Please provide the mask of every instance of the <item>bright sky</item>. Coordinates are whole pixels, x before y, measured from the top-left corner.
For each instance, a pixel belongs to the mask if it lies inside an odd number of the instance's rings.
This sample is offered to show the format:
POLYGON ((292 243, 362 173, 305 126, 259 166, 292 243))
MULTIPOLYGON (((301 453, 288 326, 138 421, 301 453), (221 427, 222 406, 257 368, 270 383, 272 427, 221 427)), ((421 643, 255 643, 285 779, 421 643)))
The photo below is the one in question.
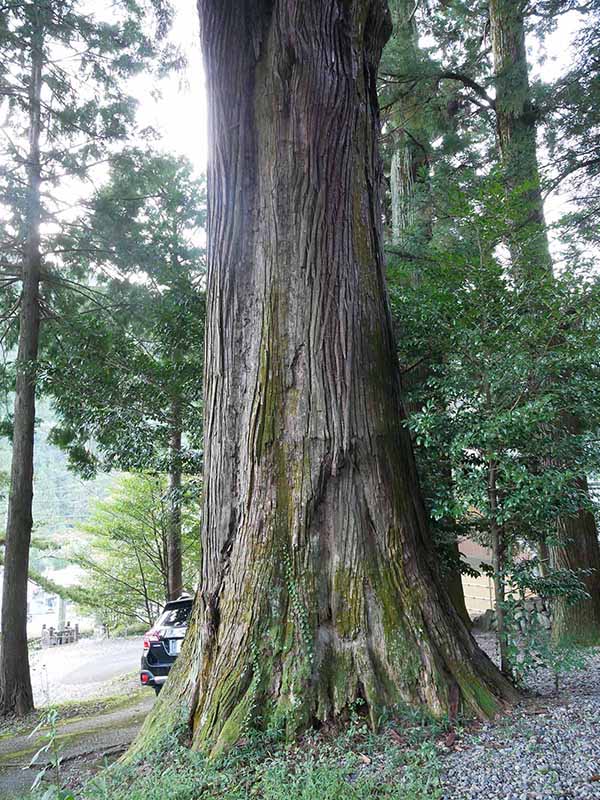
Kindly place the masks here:
POLYGON ((172 38, 183 51, 188 61, 187 69, 183 75, 174 75, 162 81, 159 87, 161 98, 153 94, 154 85, 145 77, 135 83, 134 91, 140 102, 138 122, 143 126, 151 125, 162 133, 164 149, 189 158, 198 173, 205 171, 207 156, 206 101, 202 63, 199 41, 198 15, 195 0, 178 0, 175 4, 177 11, 172 34, 172 38))
POLYGON ((530 74, 533 79, 541 79, 547 81, 556 80, 572 63, 572 50, 571 46, 572 40, 581 23, 581 16, 578 12, 570 11, 560 17, 556 29, 546 37, 542 51, 537 42, 528 41, 529 58, 531 66, 530 74))
MULTIPOLYGON (((528 53, 530 65, 530 74, 532 81, 539 80, 549 82, 558 79, 569 67, 573 61, 572 40, 581 23, 581 16, 576 12, 568 12, 560 17, 556 29, 546 37, 542 49, 539 45, 539 41, 528 41, 528 53)), ((570 208, 568 192, 564 192, 565 187, 551 193, 546 199, 544 205, 546 220, 549 224, 557 222, 570 208)), ((553 255, 556 261, 560 259, 559 252, 560 241, 550 231, 553 255)), ((543 147, 539 147, 538 154, 542 168, 546 154, 543 147)))

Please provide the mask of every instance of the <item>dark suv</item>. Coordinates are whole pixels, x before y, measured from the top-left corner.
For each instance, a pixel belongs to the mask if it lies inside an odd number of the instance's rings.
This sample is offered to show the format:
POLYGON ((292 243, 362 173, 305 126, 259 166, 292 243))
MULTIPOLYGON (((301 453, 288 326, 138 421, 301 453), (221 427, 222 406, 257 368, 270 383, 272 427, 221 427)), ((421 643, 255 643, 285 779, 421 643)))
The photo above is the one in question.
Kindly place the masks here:
POLYGON ((179 654, 184 637, 187 630, 188 622, 194 599, 188 595, 183 595, 176 600, 167 602, 162 613, 154 625, 144 636, 143 649, 141 664, 140 680, 143 685, 152 686, 158 695, 176 658, 179 654))

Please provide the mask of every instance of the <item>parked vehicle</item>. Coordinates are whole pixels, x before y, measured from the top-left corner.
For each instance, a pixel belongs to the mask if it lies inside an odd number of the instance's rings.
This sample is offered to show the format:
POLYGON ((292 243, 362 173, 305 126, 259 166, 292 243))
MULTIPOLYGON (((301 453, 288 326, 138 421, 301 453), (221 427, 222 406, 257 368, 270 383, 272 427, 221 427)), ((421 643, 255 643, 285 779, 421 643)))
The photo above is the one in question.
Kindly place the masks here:
POLYGON ((168 602, 154 625, 144 636, 143 649, 141 664, 140 681, 144 685, 153 687, 157 695, 166 680, 172 666, 180 652, 187 628, 194 598, 186 594, 173 601, 168 602))

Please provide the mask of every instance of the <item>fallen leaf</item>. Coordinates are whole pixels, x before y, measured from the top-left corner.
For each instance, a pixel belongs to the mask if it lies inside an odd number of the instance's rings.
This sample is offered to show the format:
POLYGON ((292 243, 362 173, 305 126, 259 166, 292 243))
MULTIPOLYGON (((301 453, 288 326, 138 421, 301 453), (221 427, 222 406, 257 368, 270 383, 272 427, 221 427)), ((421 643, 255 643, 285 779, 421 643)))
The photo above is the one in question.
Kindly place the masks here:
POLYGON ((455 744, 457 737, 456 733, 453 731, 446 735, 444 742, 445 742, 446 747, 450 748, 455 744))
POLYGON ((372 763, 372 759, 368 756, 362 753, 359 753, 360 758, 363 763, 367 765, 369 765, 372 763))
POLYGON ((401 736, 400 736, 396 730, 390 728, 389 733, 392 739, 399 745, 404 745, 405 743, 405 739, 401 736))

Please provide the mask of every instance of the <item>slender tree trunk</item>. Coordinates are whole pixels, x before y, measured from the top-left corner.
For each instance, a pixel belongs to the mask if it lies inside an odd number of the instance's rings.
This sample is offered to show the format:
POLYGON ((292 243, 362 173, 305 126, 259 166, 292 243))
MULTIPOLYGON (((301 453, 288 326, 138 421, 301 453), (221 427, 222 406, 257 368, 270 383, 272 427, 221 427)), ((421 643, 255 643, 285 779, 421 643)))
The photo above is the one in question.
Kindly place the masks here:
MULTIPOLYGON (((396 136, 396 147, 391 163, 390 183, 392 216, 392 234, 394 242, 402 246, 408 231, 428 242, 433 234, 432 205, 429 198, 431 191, 428 171, 430 146, 424 115, 425 97, 408 80, 418 74, 423 60, 419 47, 414 0, 395 0, 393 7, 394 36, 397 40, 401 61, 399 65, 400 75, 406 77, 408 86, 398 97, 395 104, 394 126, 399 130, 396 136)), ((447 566, 443 574, 445 585, 452 602, 465 624, 470 627, 471 622, 466 606, 460 569, 458 545, 456 541, 451 546, 453 559, 447 566)), ((431 373, 431 363, 424 362, 402 378, 403 387, 409 392, 416 386, 424 385, 431 373)), ((422 410, 422 403, 407 404, 408 415, 422 410)), ((419 269, 415 268, 411 276, 416 285, 419 281, 419 269)), ((446 477, 450 486, 452 479, 449 468, 446 477)))
POLYGON ((0 713, 22 715, 33 709, 27 640, 27 590, 32 517, 36 366, 40 323, 39 292, 41 261, 40 247, 41 183, 40 149, 42 68, 43 62, 43 30, 41 20, 32 37, 32 55, 29 93, 30 115, 26 225, 26 239, 24 251, 14 416, 12 459, 4 562, 2 606, 2 625, 0 635, 0 713))
POLYGON ((424 116, 424 93, 415 87, 415 81, 410 82, 410 78, 419 74, 422 62, 418 39, 413 0, 395 0, 393 7, 394 36, 398 43, 398 73, 407 79, 406 88, 401 89, 395 103, 394 125, 397 129, 395 136, 395 150, 391 163, 390 183, 392 216, 392 234, 394 242, 401 243, 409 229, 422 231, 425 238, 431 237, 431 206, 423 200, 429 194, 428 175, 430 146, 424 116))
POLYGON ((147 746, 152 732, 161 730, 171 708, 188 704, 193 745, 216 754, 236 742, 248 725, 278 724, 291 736, 310 725, 343 720, 358 699, 375 726, 382 710, 402 701, 426 705, 434 714, 444 714, 458 702, 466 710, 489 716, 513 690, 471 638, 440 588, 417 484, 409 436, 402 423, 398 368, 385 292, 382 250, 376 71, 390 20, 383 0, 267 0, 259 3, 228 0, 200 0, 201 30, 210 103, 209 235, 205 404, 205 497, 201 586, 182 655, 135 747, 147 746))
POLYGON ((168 596, 170 600, 178 599, 183 590, 182 557, 182 528, 181 505, 182 476, 181 467, 181 452, 182 438, 179 403, 174 401, 171 408, 172 424, 170 439, 170 463, 168 480, 169 500, 168 555, 168 596))
POLYGON ((549 547, 546 541, 543 540, 538 543, 538 557, 540 565, 540 575, 543 577, 547 577, 549 574, 550 560, 550 552, 549 547))
MULTIPOLYGON (((537 294, 541 296, 541 288, 552 276, 553 267, 546 228, 537 157, 536 130, 536 114, 530 96, 522 3, 511 0, 490 0, 490 25, 496 77, 496 105, 498 136, 509 193, 509 206, 513 227, 510 239, 511 257, 516 277, 529 292, 535 305, 537 294)), ((583 507, 576 515, 557 519, 557 546, 550 545, 550 561, 554 567, 567 566, 574 570, 592 568, 594 573, 585 580, 590 599, 573 606, 560 598, 555 601, 553 633, 560 640, 567 638, 582 644, 596 644, 600 639, 600 548, 595 520, 583 507)), ((575 436, 580 431, 580 422, 568 414, 563 414, 556 426, 575 436)), ((588 493, 586 478, 582 476, 579 482, 583 493, 588 493)))
POLYGON ((491 544, 494 573, 493 581, 494 593, 494 600, 496 619, 497 641, 500 654, 500 668, 502 673, 508 677, 512 673, 508 657, 506 627, 504 611, 505 593, 505 584, 503 573, 506 565, 505 554, 505 545, 501 528, 495 524, 491 525, 491 544))
POLYGON ((497 523, 498 507, 497 474, 497 464, 491 459, 488 468, 488 499, 492 522, 490 528, 492 553, 494 573, 493 582, 496 619, 497 637, 500 654, 500 667, 503 674, 508 676, 512 673, 508 656, 506 628, 504 611, 505 591, 505 583, 504 572, 506 565, 506 544, 502 527, 497 523))

